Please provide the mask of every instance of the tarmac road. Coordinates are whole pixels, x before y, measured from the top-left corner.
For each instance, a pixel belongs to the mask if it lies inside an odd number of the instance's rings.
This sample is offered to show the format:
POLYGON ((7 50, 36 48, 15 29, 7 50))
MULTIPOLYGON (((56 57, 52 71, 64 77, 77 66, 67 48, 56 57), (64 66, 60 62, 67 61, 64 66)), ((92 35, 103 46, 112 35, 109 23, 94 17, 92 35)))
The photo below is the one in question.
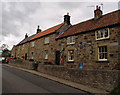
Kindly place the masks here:
POLYGON ((62 93, 60 94, 65 93, 69 93, 71 95, 70 93, 74 93, 74 94, 75 95, 75 93, 77 93, 80 95, 83 93, 83 94, 88 95, 89 95, 89 93, 82 91, 78 89, 76 89, 72 87, 65 85, 49 79, 41 77, 42 76, 35 75, 31 73, 27 72, 14 68, 3 65, 2 68, 2 93, 62 93))

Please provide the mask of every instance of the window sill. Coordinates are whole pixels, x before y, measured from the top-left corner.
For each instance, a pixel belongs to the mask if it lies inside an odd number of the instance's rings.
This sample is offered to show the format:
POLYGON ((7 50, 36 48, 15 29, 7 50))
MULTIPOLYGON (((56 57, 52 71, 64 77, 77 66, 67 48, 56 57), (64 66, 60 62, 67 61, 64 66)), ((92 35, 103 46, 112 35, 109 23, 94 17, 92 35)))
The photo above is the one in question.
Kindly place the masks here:
POLYGON ((74 61, 67 61, 67 63, 74 63, 74 61))
POLYGON ((98 63, 109 63, 109 61, 107 60, 103 61, 105 60, 99 60, 95 62, 98 63))
POLYGON ((44 45, 49 45, 49 43, 44 43, 44 45))
POLYGON ((96 39, 96 41, 107 40, 111 39, 109 38, 99 38, 101 39, 96 39))
POLYGON ((67 43, 67 45, 74 45, 76 43, 67 43))

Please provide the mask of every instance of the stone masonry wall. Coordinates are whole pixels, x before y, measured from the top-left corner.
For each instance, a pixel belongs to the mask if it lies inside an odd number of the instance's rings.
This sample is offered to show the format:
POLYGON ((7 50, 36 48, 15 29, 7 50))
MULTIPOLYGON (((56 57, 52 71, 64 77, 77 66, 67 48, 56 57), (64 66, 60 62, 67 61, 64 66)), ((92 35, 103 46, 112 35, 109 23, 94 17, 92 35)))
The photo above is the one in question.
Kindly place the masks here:
POLYGON ((28 69, 33 69, 33 62, 26 61, 20 62, 22 63, 15 62, 15 60, 11 60, 9 61, 9 65, 11 65, 17 67, 28 69))
POLYGON ((43 65, 39 64, 38 69, 39 72, 47 74, 58 77, 59 78, 65 79, 70 81, 78 83, 89 86, 90 87, 92 87, 104 90, 109 91, 113 90, 115 86, 116 87, 119 83, 120 85, 120 71, 106 70, 94 70, 90 69, 92 70, 78 69, 71 69, 63 66, 49 65, 43 65))
POLYGON ((50 62, 55 63, 55 58, 54 49, 56 46, 56 42, 55 44, 56 41, 55 40, 56 34, 52 34, 47 36, 46 36, 36 40, 36 43, 34 49, 35 47, 34 51, 35 55, 34 54, 34 59, 41 62, 42 63, 46 62, 47 61, 52 61, 50 62), (45 44, 45 37, 49 37, 49 43, 47 44, 45 44), (45 50, 48 50, 48 59, 45 59, 45 50))

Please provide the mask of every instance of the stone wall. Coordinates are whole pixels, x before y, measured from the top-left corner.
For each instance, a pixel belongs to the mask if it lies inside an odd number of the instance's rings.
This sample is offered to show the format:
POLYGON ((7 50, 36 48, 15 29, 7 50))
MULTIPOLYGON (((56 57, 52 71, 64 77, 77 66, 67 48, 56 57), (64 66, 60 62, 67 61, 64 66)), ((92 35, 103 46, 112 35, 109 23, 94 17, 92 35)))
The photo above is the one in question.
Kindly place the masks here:
POLYGON ((25 61, 18 63, 19 62, 15 62, 15 60, 11 60, 9 61, 9 65, 11 65, 17 67, 28 69, 33 69, 33 62, 25 61))
POLYGON ((72 69, 63 66, 49 65, 43 65, 39 64, 38 69, 39 72, 47 74, 58 77, 59 78, 65 79, 70 81, 78 83, 89 86, 90 87, 92 87, 105 90, 108 91, 110 91, 119 84, 120 84, 120 71, 106 70, 93 70, 91 69, 87 70, 83 69, 85 70, 81 69, 74 69, 70 68, 72 69))

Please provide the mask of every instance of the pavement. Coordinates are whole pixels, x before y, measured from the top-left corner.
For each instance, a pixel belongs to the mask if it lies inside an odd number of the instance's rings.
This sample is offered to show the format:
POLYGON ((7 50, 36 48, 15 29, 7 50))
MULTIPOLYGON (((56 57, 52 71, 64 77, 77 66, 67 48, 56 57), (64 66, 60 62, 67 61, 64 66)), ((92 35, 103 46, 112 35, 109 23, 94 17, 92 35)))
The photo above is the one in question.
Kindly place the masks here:
POLYGON ((76 88, 89 93, 96 94, 107 94, 109 93, 105 91, 100 89, 89 87, 85 85, 80 84, 66 80, 62 79, 49 75, 38 72, 34 70, 30 70, 26 69, 13 66, 12 66, 8 64, 3 64, 6 66, 7 66, 18 69, 31 73, 36 75, 41 76, 48 79, 53 80, 57 82, 61 83, 65 85, 70 86, 74 88, 76 88))

